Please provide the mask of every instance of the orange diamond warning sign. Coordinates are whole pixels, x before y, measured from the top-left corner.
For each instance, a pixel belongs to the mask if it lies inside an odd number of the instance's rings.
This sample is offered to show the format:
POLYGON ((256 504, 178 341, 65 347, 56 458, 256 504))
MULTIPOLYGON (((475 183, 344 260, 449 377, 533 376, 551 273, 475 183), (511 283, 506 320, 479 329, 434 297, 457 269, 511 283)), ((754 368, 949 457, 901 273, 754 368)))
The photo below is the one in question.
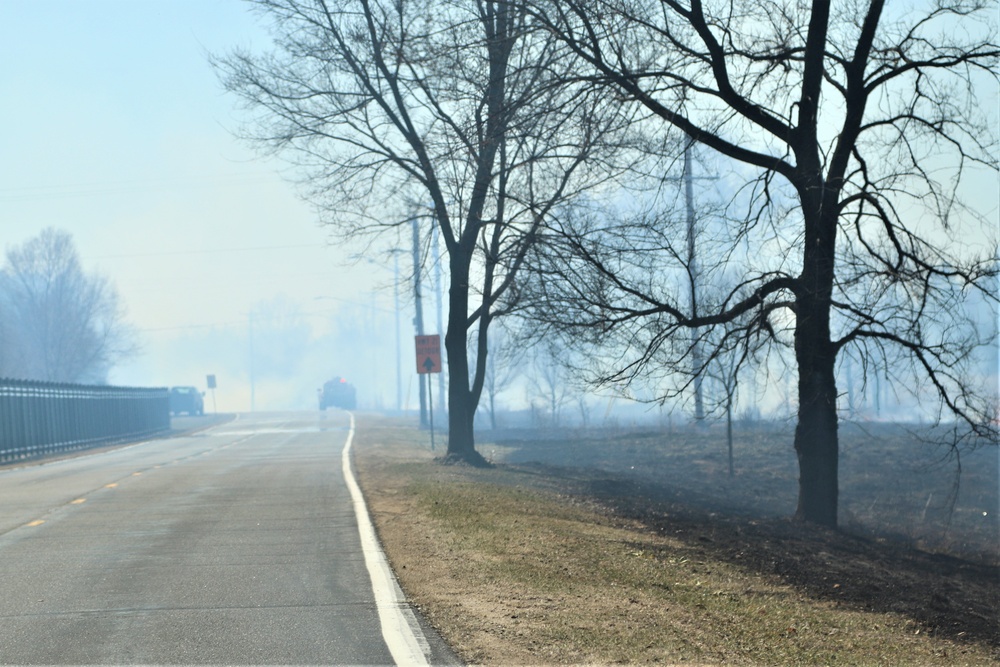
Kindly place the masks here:
POLYGON ((420 374, 433 373, 439 373, 442 371, 440 342, 440 335, 417 335, 415 339, 417 372, 420 374))

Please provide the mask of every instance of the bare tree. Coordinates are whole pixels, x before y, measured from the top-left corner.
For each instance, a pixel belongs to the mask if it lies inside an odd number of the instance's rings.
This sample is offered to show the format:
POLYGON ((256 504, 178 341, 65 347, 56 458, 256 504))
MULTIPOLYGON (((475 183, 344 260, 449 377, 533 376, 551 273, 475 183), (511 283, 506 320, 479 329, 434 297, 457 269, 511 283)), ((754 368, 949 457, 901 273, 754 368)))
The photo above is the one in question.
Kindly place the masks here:
POLYGON ((502 327, 494 327, 490 337, 490 352, 485 368, 483 387, 486 394, 486 409, 489 416, 491 429, 497 429, 497 409, 496 402, 499 395, 510 388, 511 382, 522 372, 523 350, 506 332, 502 327))
POLYGON ((320 205, 326 220, 347 238, 385 231, 415 216, 439 226, 446 253, 450 287, 445 342, 448 366, 449 457, 483 463, 474 446, 473 419, 483 389, 491 320, 508 310, 517 293, 515 277, 524 255, 553 206, 606 177, 607 167, 601 156, 602 138, 612 129, 614 101, 591 93, 586 83, 565 85, 574 64, 570 52, 549 34, 531 27, 524 10, 503 1, 359 0, 332 3, 324 0, 257 0, 253 5, 273 21, 276 52, 261 57, 242 51, 215 60, 227 88, 241 96, 257 117, 248 136, 259 144, 288 156, 303 170, 311 198, 320 205), (466 345, 471 331, 476 331, 476 366, 471 370, 466 345))
POLYGON ((733 201, 734 238, 756 238, 755 266, 725 297, 694 312, 648 273, 654 248, 597 227, 570 230, 577 238, 563 242, 547 271, 567 279, 561 292, 548 288, 559 307, 572 308, 574 323, 604 333, 623 329, 618 379, 634 379, 661 353, 673 353, 684 330, 721 327, 745 337, 790 335, 798 372, 796 446, 800 472, 797 518, 830 526, 837 524, 838 470, 837 357, 847 347, 858 357, 908 363, 906 374, 934 390, 943 414, 963 424, 970 438, 998 439, 988 389, 974 386, 968 366, 979 343, 995 343, 995 326, 983 328, 961 317, 966 296, 978 291, 992 300, 987 281, 997 273, 995 231, 981 211, 961 204, 976 176, 995 185, 997 57, 995 2, 976 0, 948 0, 888 9, 882 0, 788 2, 761 0, 739 3, 692 0, 545 0, 529 3, 535 20, 560 37, 614 93, 643 106, 661 126, 678 132, 729 160, 747 176, 744 193, 733 201))
POLYGON ((533 346, 530 358, 530 366, 526 372, 532 401, 538 399, 549 416, 549 425, 557 428, 560 424, 562 408, 572 399, 572 393, 568 366, 561 357, 564 351, 551 342, 533 346))
POLYGON ((725 353, 716 353, 713 358, 713 362, 710 367, 706 369, 706 375, 716 381, 721 390, 715 403, 724 412, 726 424, 728 471, 730 477, 735 477, 734 453, 733 412, 739 390, 739 377, 747 358, 737 350, 729 350, 725 353))
POLYGON ((84 273, 70 233, 50 228, 21 245, 9 248, 6 254, 6 265, 0 273, 0 312, 3 318, 3 355, 0 375, 43 381, 105 383, 110 367, 135 351, 134 334, 126 324, 116 289, 104 276, 84 273))

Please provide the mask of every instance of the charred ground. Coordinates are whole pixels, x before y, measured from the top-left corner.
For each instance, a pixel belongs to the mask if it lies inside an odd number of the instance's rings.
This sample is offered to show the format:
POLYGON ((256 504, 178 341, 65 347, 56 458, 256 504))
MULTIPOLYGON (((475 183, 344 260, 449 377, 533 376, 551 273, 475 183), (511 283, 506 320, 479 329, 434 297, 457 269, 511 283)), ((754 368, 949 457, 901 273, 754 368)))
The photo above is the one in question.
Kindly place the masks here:
POLYGON ((930 632, 957 639, 976 639, 1000 649, 1000 550, 998 536, 998 455, 990 448, 958 454, 933 439, 933 433, 905 426, 877 424, 843 427, 841 528, 835 531, 812 527, 789 519, 795 508, 796 473, 789 429, 773 424, 741 429, 735 444, 735 476, 729 476, 724 432, 717 428, 683 428, 644 433, 580 432, 498 433, 481 447, 510 466, 547 477, 575 501, 591 504, 614 516, 639 521, 655 534, 674 536, 689 545, 693 557, 708 556, 779 578, 819 599, 865 611, 892 612, 914 619, 914 632, 930 632))

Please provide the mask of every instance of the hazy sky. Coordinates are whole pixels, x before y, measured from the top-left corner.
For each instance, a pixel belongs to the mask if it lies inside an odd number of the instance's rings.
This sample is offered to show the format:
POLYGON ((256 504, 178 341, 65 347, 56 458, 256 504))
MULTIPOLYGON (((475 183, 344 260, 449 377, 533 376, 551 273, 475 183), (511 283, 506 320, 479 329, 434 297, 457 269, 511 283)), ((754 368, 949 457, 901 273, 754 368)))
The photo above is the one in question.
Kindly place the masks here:
POLYGON ((140 385, 203 384, 210 361, 193 368, 168 357, 178 339, 197 338, 199 331, 241 328, 254 304, 283 296, 297 303, 315 327, 344 299, 372 304, 371 285, 392 279, 385 269, 350 270, 344 266, 347 254, 280 175, 281 163, 262 160, 231 135, 240 118, 235 98, 224 94, 206 56, 238 46, 267 47, 269 39, 257 18, 239 0, 0 0, 0 56, 5 64, 0 79, 5 100, 0 115, 0 250, 25 241, 51 225, 72 232, 86 269, 99 270, 115 282, 134 325, 141 331, 145 353, 112 375, 112 381, 140 385))
MULTIPOLYGON (((272 312, 295 306, 301 317, 284 331, 259 332, 257 379, 258 408, 313 405, 316 387, 335 374, 359 379, 359 403, 393 405, 399 392, 405 405, 414 404, 410 312, 401 313, 403 386, 396 385, 393 298, 389 290, 372 295, 374 285, 392 283, 391 266, 363 264, 353 269, 346 265, 351 252, 317 224, 314 213, 279 173, 282 163, 259 159, 231 134, 241 121, 235 97, 224 94, 207 57, 242 45, 265 51, 271 40, 246 3, 233 0, 0 0, 0 56, 5 64, 0 77, 5 102, 0 109, 0 251, 52 226, 72 232, 86 269, 99 270, 115 283, 143 345, 143 354, 112 372, 112 382, 149 386, 203 384, 206 373, 219 374, 219 409, 240 410, 249 408, 249 313, 268 302, 272 312), (280 341, 285 346, 262 351, 264 340, 280 341), (351 316, 334 317, 338 308, 353 308, 351 316)), ((996 175, 984 178, 976 201, 988 215, 996 216, 996 175)), ((435 314, 428 298, 424 318, 433 323, 435 314)))

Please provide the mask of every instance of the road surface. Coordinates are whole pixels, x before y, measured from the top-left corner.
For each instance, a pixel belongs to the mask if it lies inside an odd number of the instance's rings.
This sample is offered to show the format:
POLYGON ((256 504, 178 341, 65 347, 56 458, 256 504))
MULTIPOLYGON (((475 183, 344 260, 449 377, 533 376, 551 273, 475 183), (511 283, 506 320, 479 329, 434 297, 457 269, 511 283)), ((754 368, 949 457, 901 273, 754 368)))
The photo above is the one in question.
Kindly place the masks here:
MULTIPOLYGON (((346 412, 252 415, 188 436, 152 441, 78 457, 0 470, 0 664, 390 664, 394 661, 383 632, 395 622, 380 618, 354 508, 341 464, 350 421, 346 412)), ((456 662, 439 638, 415 629, 425 659, 436 664, 456 662)))

